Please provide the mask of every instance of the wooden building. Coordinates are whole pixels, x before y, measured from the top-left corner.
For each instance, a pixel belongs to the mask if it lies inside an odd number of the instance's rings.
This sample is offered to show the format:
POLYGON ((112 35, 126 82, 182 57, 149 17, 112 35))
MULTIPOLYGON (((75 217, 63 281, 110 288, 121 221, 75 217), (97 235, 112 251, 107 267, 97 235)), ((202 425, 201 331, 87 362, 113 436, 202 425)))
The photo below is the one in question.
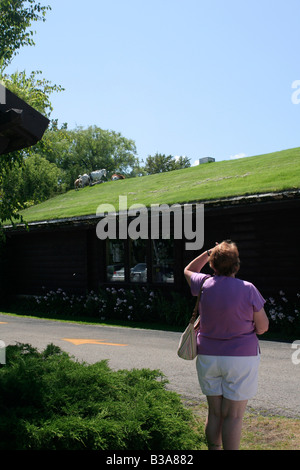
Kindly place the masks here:
MULTIPOLYGON (((99 220, 96 216, 83 217, 30 223, 28 232, 22 227, 6 227, 7 240, 1 256, 1 283, 9 294, 39 294, 43 292, 60 288, 69 292, 82 294, 106 285, 117 285, 127 287, 136 283, 185 291, 187 287, 183 275, 183 267, 200 252, 185 249, 185 239, 150 239, 100 240, 95 232, 99 220)), ((204 249, 210 248, 223 239, 231 239, 237 243, 240 252, 241 268, 238 277, 253 282, 260 290, 264 296, 275 295, 281 290, 288 294, 299 293, 300 233, 299 215, 300 211, 300 190, 237 197, 204 202, 204 249)))

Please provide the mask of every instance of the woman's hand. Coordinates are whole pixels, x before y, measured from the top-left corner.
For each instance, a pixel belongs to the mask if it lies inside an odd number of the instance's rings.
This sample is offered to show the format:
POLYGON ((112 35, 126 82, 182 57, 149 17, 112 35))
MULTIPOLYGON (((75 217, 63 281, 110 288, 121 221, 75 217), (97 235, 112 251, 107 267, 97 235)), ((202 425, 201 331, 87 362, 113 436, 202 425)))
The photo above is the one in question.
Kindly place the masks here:
POLYGON ((208 250, 207 250, 193 260, 185 267, 184 272, 185 277, 190 287, 191 283, 191 276, 195 273, 199 273, 208 261, 209 259, 208 250))

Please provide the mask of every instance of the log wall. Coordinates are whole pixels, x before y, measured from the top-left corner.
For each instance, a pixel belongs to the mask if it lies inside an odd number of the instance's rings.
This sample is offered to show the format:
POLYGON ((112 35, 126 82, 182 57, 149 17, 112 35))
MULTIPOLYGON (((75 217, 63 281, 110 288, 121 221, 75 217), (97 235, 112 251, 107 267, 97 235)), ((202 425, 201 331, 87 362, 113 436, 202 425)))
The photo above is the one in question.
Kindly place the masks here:
MULTIPOLYGON (((224 239, 231 239, 237 243, 240 253, 241 267, 238 277, 254 283, 260 290, 264 296, 274 295, 281 290, 288 294, 300 293, 299 273, 300 255, 300 226, 299 222, 300 198, 299 194, 293 197, 280 195, 212 202, 205 205, 205 241, 203 249, 211 248, 216 241, 220 242, 224 239)), ((69 292, 84 293, 89 290, 95 290, 106 282, 106 242, 96 238, 96 220, 84 219, 75 222, 72 220, 48 224, 32 224, 28 233, 23 229, 16 230, 8 229, 6 246, 1 256, 1 282, 5 289, 16 294, 39 294, 45 290, 54 290, 61 288, 69 292)), ((165 288, 186 291, 187 287, 183 274, 183 267, 199 253, 184 250, 185 240, 174 240, 174 284, 166 285, 165 288)))

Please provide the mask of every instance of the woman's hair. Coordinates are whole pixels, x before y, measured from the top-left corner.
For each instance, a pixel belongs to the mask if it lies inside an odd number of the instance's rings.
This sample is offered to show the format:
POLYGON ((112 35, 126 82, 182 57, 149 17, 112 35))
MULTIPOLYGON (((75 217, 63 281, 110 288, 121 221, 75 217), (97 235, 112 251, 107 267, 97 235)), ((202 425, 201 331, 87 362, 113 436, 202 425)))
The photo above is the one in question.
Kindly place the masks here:
POLYGON ((209 259, 209 263, 210 267, 214 270, 217 275, 230 276, 237 273, 240 266, 240 262, 238 249, 235 243, 230 240, 226 240, 215 246, 211 251, 211 254, 209 259))

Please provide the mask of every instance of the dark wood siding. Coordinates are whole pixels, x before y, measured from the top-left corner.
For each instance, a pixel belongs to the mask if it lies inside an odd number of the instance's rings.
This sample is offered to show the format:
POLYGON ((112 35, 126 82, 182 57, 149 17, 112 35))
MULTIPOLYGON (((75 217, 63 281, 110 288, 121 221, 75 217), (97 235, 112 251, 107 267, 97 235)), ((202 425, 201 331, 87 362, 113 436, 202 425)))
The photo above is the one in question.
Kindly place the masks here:
MULTIPOLYGON (((300 213, 300 199, 289 201, 278 201, 240 206, 216 208, 207 209, 205 215, 205 243, 204 248, 208 249, 224 239, 230 239, 236 242, 240 251, 241 267, 237 277, 252 282, 261 290, 264 295, 274 295, 281 290, 290 294, 300 293, 300 277, 299 273, 300 257, 300 225, 298 221, 300 213)), ((185 252, 184 264, 188 263, 197 253, 185 252)))
MULTIPOLYGON (((238 277, 254 283, 261 291, 264 296, 274 295, 281 290, 287 293, 300 293, 299 273, 300 255, 300 225, 298 221, 300 210, 300 198, 283 199, 279 197, 269 201, 259 200, 249 203, 213 203, 205 205, 205 240, 203 249, 211 248, 215 243, 229 238, 236 242, 240 251, 241 267, 238 277)), ((106 281, 106 242, 98 239, 96 235, 96 221, 87 221, 51 224, 32 227, 28 234, 24 231, 8 231, 5 254, 2 258, 2 278, 15 294, 37 294, 43 291, 42 286, 47 290, 61 288, 71 292, 84 293, 88 290, 95 290, 106 281)), ((175 240, 175 283, 167 287, 185 291, 187 287, 183 274, 183 267, 199 253, 185 250, 185 240, 175 240)))
POLYGON ((77 231, 73 231, 67 232, 31 233, 14 236, 8 240, 9 260, 8 274, 11 282, 11 286, 16 294, 35 294, 50 290, 59 288, 66 289, 71 292, 85 292, 88 288, 87 265, 87 233, 85 230, 77 231))

